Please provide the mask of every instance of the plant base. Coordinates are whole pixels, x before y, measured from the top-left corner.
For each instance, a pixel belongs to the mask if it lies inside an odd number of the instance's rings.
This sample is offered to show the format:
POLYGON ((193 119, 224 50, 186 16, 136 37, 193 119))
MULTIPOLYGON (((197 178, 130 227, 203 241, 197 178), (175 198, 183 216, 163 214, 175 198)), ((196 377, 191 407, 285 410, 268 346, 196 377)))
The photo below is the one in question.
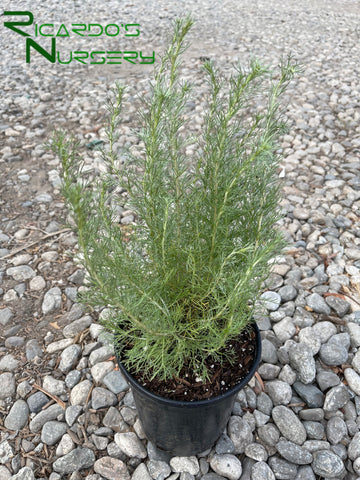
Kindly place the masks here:
POLYGON ((261 339, 258 327, 254 323, 253 327, 255 334, 255 356, 247 375, 234 387, 225 393, 210 399, 191 402, 168 399, 155 394, 143 387, 124 367, 119 360, 119 367, 131 386, 140 420, 147 438, 158 447, 176 456, 188 456, 200 453, 211 447, 223 433, 229 419, 238 392, 248 383, 255 373, 261 357, 261 339))

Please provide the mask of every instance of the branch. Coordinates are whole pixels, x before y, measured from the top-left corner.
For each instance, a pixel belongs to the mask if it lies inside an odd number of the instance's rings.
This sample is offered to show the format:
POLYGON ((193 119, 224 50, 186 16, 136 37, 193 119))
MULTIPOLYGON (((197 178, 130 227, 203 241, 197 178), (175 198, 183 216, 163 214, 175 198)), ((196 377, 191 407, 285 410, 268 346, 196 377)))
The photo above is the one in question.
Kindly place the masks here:
POLYGON ((60 231, 50 233, 39 239, 15 250, 12 252, 0 258, 0 260, 4 260, 11 257, 20 252, 34 246, 35 245, 54 236, 71 231, 70 227, 65 229, 59 230, 60 231))

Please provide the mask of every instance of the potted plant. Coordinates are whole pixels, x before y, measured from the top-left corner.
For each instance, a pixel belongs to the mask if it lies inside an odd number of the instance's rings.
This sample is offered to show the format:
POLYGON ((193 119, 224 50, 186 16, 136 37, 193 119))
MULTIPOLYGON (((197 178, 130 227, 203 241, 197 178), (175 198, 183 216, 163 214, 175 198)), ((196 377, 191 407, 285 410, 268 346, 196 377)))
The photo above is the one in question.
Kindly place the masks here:
POLYGON ((89 285, 81 300, 92 306, 107 306, 109 313, 103 323, 113 335, 120 368, 132 386, 137 409, 146 434, 157 446, 177 455, 193 455, 211 447, 225 428, 237 393, 253 376, 260 358, 261 345, 259 332, 253 320, 254 311, 272 258, 281 251, 284 241, 275 224, 281 215, 278 206, 279 195, 277 139, 285 129, 278 99, 298 68, 290 59, 280 65, 276 81, 270 70, 253 61, 247 69, 238 68, 227 82, 209 60, 203 65, 209 84, 209 95, 202 133, 196 138, 186 135, 185 114, 192 87, 179 79, 180 57, 185 48, 185 37, 193 22, 189 17, 175 21, 172 38, 155 73, 139 115, 138 148, 119 157, 116 148, 117 134, 125 88, 117 84, 114 97, 110 102, 110 119, 106 129, 108 146, 102 153, 108 172, 92 176, 85 171, 78 144, 60 131, 54 135, 52 146, 61 159, 64 194, 77 230, 82 262, 88 274, 89 285), (136 222, 125 226, 119 222, 118 212, 125 204, 136 214, 136 222), (194 154, 189 158, 185 152, 188 143, 195 143, 194 154))

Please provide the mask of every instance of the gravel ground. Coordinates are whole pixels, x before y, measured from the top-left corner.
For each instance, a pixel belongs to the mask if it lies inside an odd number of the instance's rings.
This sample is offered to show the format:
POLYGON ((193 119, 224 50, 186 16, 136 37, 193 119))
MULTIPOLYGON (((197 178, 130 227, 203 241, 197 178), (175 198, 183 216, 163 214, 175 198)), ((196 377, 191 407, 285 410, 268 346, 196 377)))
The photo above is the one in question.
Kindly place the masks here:
MULTIPOLYGON (((131 392, 115 365, 112 348, 97 321, 97 315, 88 315, 76 301, 76 293, 83 288, 84 274, 72 258, 77 238, 63 226, 67 215, 59 191, 58 160, 44 146, 54 128, 67 127, 80 139, 85 160, 101 169, 100 156, 94 147, 102 138, 106 96, 115 79, 129 85, 127 107, 121 129, 121 142, 131 146, 136 140, 130 130, 137 108, 137 94, 145 91, 151 65, 85 65, 75 61, 67 65, 52 64, 38 53, 31 54, 31 64, 25 64, 25 38, 1 25, 0 128, 0 258, 0 479, 81 479, 184 480, 341 479, 354 480, 360 477, 360 248, 359 222, 360 188, 359 64, 360 6, 356 1, 289 0, 285 5, 277 0, 246 2, 240 0, 164 2, 135 2, 119 6, 119 2, 32 2, 19 0, 15 6, 6 0, 4 10, 32 11, 35 24, 62 23, 141 24, 141 34, 138 38, 116 37, 58 37, 56 43, 62 59, 74 50, 139 50, 146 56, 160 53, 172 18, 190 10, 198 21, 189 39, 193 42, 185 57, 183 76, 194 81, 197 103, 188 107, 194 115, 193 130, 200 130, 205 88, 200 69, 203 56, 213 58, 225 72, 232 62, 245 62, 254 55, 273 65, 290 52, 304 67, 304 73, 292 83, 287 97, 290 132, 282 139, 285 219, 282 226, 292 244, 286 253, 276 260, 264 294, 268 312, 257 319, 263 336, 263 354, 257 378, 238 395, 227 429, 212 450, 196 457, 170 458, 147 442, 138 419, 131 392)), ((124 204, 120 222, 126 224, 135 220, 124 204)), ((37 37, 37 41, 49 51, 51 39, 37 37)), ((35 26, 19 27, 33 34, 35 26)))

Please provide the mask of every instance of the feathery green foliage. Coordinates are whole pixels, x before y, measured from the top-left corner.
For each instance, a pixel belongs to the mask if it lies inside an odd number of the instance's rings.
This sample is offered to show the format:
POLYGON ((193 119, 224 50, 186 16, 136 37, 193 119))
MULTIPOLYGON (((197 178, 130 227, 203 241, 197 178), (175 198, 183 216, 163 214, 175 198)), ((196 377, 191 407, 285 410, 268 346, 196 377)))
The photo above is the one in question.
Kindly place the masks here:
POLYGON ((115 148, 124 92, 124 87, 117 85, 114 97, 109 106, 110 119, 107 129, 109 148, 103 156, 108 168, 95 184, 86 181, 76 142, 61 132, 55 134, 52 146, 62 160, 63 193, 76 224, 84 265, 90 277, 90 287, 82 300, 94 306, 108 306, 111 312, 105 323, 119 345, 125 345, 124 362, 127 367, 166 379, 178 374, 184 365, 207 379, 203 360, 210 355, 220 359, 225 355, 231 358, 231 350, 221 353, 228 341, 233 338, 252 321, 253 309, 269 270, 269 261, 282 249, 284 242, 274 224, 280 217, 279 200, 277 141, 284 128, 278 99, 299 68, 289 59, 281 65, 276 81, 272 72, 254 60, 247 69, 238 67, 228 83, 209 61, 203 65, 211 89, 203 131, 197 141, 198 147, 192 159, 185 155, 185 146, 194 139, 187 138, 184 123, 184 111, 191 94, 191 86, 179 79, 180 57, 185 48, 185 37, 194 22, 188 17, 175 21, 173 36, 158 68, 148 96, 143 98, 143 107, 140 115, 141 127, 138 134, 144 145, 142 155, 128 154, 124 163, 119 162, 115 148), (123 201, 112 192, 120 185, 127 190, 130 207, 136 212, 139 220, 128 237, 116 221, 116 205, 123 201))

